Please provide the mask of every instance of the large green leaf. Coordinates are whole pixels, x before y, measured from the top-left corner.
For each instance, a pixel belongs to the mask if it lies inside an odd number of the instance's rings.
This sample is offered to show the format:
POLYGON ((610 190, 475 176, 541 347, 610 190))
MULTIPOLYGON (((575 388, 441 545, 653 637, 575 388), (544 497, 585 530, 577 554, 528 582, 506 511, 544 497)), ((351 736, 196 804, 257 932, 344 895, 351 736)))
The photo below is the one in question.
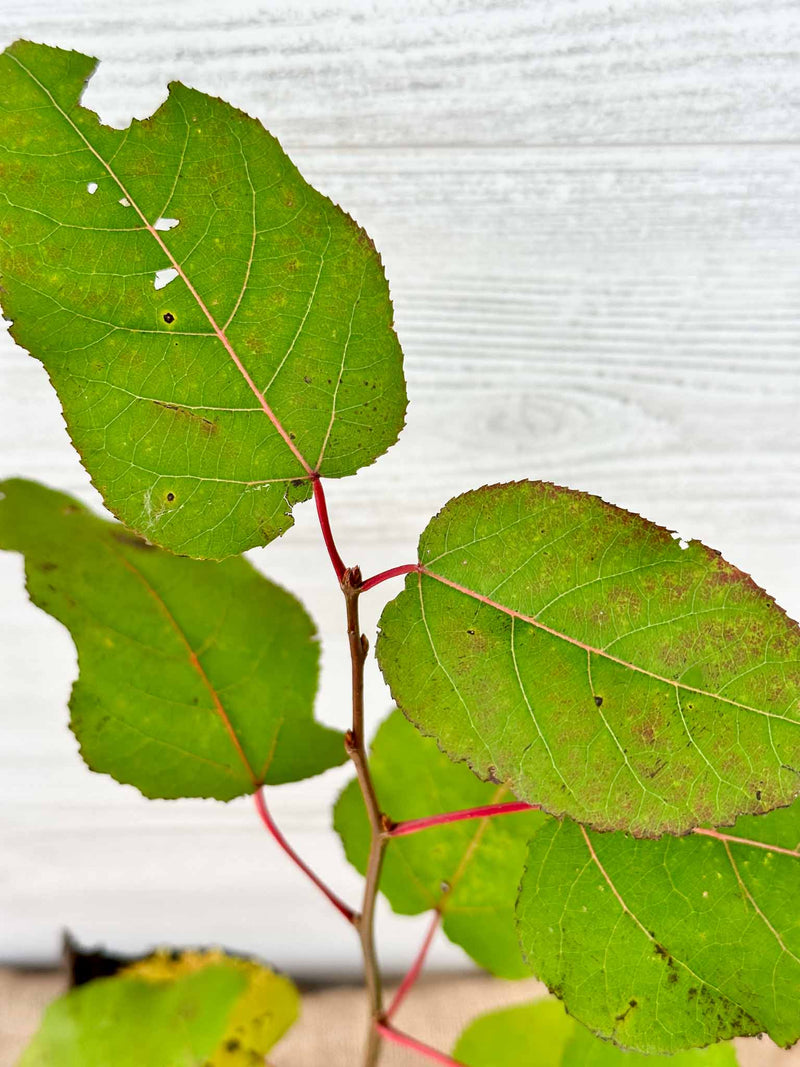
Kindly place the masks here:
MULTIPOLYGON (((654 1066, 666 1062, 648 1055, 623 1050, 597 1038, 567 1015, 558 1000, 546 999, 490 1013, 473 1021, 460 1036, 453 1055, 467 1067, 593 1067, 636 1067, 648 1063, 654 1066)), ((719 1044, 706 1049, 682 1052, 669 1059, 667 1067, 736 1067, 737 1061, 734 1049, 731 1044, 719 1044)))
POLYGON ((94 517, 72 498, 30 482, 12 480, 0 484, 0 547, 25 553, 27 586, 32 601, 68 627, 78 649, 80 676, 71 694, 71 723, 89 767, 134 785, 149 797, 203 796, 225 800, 254 790, 260 783, 277 784, 313 775, 344 760, 342 735, 313 721, 319 650, 312 621, 295 598, 257 573, 243 558, 216 563, 179 558, 148 545, 118 525, 94 517))
MULTIPOLYGON (((531 973, 521 958, 514 918, 514 907, 527 849, 527 841, 546 817, 535 811, 449 824, 391 840, 386 852, 380 886, 396 913, 415 914, 434 909, 442 911, 444 933, 483 967, 505 978, 521 978, 531 973)), ((380 805, 397 822, 514 799, 506 789, 480 782, 466 767, 451 763, 432 741, 417 733, 397 710, 379 728, 371 748, 370 766, 380 805)), ((348 859, 362 873, 366 872, 370 831, 357 781, 346 786, 335 807, 334 824, 342 839, 348 859)))
POLYGON ((19 40, 0 56, 0 239, 2 304, 16 340, 44 363, 62 402, 71 438, 110 510, 149 540, 182 554, 220 559, 270 541, 291 525, 290 506, 311 496, 310 472, 341 478, 370 463, 394 442, 403 424, 406 397, 389 293, 378 254, 367 236, 344 211, 307 185, 280 147, 256 120, 218 99, 173 83, 168 98, 152 117, 121 130, 106 127, 78 101, 95 64, 94 58, 19 40), (164 288, 155 289, 156 273, 168 270, 179 272, 164 288))
POLYGON ((625 1046, 648 1052, 666 1052, 707 1044, 737 1035, 767 1034, 781 1046, 790 1046, 800 1035, 800 801, 791 807, 758 817, 742 817, 729 832, 715 837, 703 832, 677 838, 637 840, 620 833, 594 834, 570 821, 548 821, 533 837, 517 906, 521 944, 535 973, 564 1001, 570 1013, 594 1031, 625 1046))
POLYGON ((46 1011, 39 1030, 18 1063, 18 1067, 247 1067, 264 1062, 263 1057, 297 1019, 299 998, 291 981, 254 963, 214 953, 191 953, 179 958, 160 956, 117 976, 93 981, 72 991, 52 1003, 46 1011))
POLYGON ((640 836, 682 831, 704 822, 721 826, 741 813, 763 812, 790 802, 800 792, 800 630, 751 579, 698 542, 679 542, 666 530, 592 496, 540 482, 522 482, 484 488, 453 499, 429 524, 419 543, 420 572, 408 576, 405 590, 383 610, 377 653, 397 703, 423 733, 435 736, 453 759, 468 761, 478 776, 507 784, 518 797, 601 829, 627 829, 640 836))

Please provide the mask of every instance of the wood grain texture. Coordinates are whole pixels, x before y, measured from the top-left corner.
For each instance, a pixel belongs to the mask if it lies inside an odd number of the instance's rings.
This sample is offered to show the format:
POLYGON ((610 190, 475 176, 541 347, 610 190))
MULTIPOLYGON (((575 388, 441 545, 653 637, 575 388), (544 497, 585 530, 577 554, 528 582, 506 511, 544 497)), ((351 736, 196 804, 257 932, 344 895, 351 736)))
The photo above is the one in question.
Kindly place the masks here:
POLYGON ((220 5, 212 0, 141 0, 135 5, 5 1, 4 34, 92 49, 109 60, 86 102, 103 103, 112 118, 122 123, 132 108, 145 115, 163 95, 161 84, 174 77, 206 91, 234 96, 245 109, 269 118, 271 130, 288 145, 451 145, 746 142, 787 141, 800 131, 800 68, 795 60, 800 32, 800 12, 791 0, 626 0, 610 5, 604 0, 410 0, 399 4, 368 0, 239 0, 220 5))
MULTIPOLYGON (((662 0, 622 4, 445 0, 394 5, 341 0, 309 2, 101 5, 0 0, 0 46, 19 35, 80 48, 105 58, 84 99, 116 124, 153 110, 174 76, 244 107, 279 135, 306 177, 352 213, 377 242, 390 278, 412 401, 401 440, 378 464, 327 488, 331 515, 344 556, 370 573, 414 558, 417 537, 431 515, 453 494, 492 481, 534 476, 588 490, 714 546, 770 589, 795 618, 800 616, 800 429, 800 259, 800 12, 794 4, 662 0)), ((133 950, 166 938, 254 948, 296 974, 357 970, 353 938, 270 846, 246 803, 224 807, 190 802, 153 804, 82 767, 63 712, 76 663, 67 633, 25 601, 18 557, 0 557, 0 669, 4 691, 0 766, 0 959, 53 960, 66 923, 81 937, 133 950), (306 903, 303 937, 289 920, 306 903)), ((0 340, 0 474, 36 478, 99 505, 65 433, 57 402, 41 367, 3 336, 0 340)), ((323 673, 318 716, 332 725, 346 726, 348 673, 340 596, 332 581, 311 506, 304 505, 290 534, 251 557, 268 575, 301 595, 323 637, 323 673)), ((357 884, 328 828, 328 806, 347 775, 339 771, 275 792, 274 807, 286 832, 346 896, 357 884)), ((398 972, 409 959, 407 920, 382 917, 385 963, 398 972)), ((388 708, 388 694, 371 661, 366 693, 373 725, 388 708)), ((393 585, 364 596, 364 625, 370 635, 393 585)), ((434 961, 457 966, 463 957, 443 950, 434 961)))

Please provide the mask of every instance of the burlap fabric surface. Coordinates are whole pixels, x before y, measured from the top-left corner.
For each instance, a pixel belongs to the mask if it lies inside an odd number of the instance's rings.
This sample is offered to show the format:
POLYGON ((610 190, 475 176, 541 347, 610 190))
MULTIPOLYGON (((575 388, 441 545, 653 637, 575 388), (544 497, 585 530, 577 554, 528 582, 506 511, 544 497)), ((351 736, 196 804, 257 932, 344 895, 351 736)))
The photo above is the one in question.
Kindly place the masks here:
MULTIPOLYGON (((509 983, 474 975, 459 977, 432 977, 422 980, 399 1012, 396 1024, 441 1050, 450 1050, 460 1030, 473 1017, 488 1010, 542 996, 543 988, 536 982, 509 983)), ((362 991, 339 986, 304 996, 302 1020, 270 1056, 273 1067, 357 1067, 365 1020, 362 991)), ((0 969, 0 1067, 12 1067, 30 1034, 35 1030, 44 1005, 64 989, 64 977, 58 973, 34 974, 0 969)), ((766 1040, 737 1041, 740 1067, 800 1067, 800 1047, 784 1053, 766 1040)), ((421 1067, 425 1060, 392 1047, 384 1057, 383 1067, 421 1067)))

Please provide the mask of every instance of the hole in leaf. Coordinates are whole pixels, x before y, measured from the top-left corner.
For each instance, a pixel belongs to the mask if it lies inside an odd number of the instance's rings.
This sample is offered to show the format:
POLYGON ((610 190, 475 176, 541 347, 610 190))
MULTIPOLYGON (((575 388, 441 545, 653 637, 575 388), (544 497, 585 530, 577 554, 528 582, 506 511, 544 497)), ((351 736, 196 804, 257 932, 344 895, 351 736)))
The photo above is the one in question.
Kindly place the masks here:
POLYGON ((174 268, 165 268, 155 272, 154 283, 154 288, 158 290, 162 289, 178 276, 178 271, 174 268))
POLYGON ((170 230, 178 225, 180 220, 172 218, 159 217, 154 224, 153 229, 160 231, 166 231, 170 230))
POLYGON ((98 182, 89 182, 87 185, 87 191, 89 194, 93 194, 97 191, 98 187, 98 182))
POLYGON ((172 313, 168 312, 163 315, 164 321, 169 324, 173 323, 175 321, 175 317, 172 313))
POLYGON ((126 207, 130 206, 130 202, 127 197, 123 196, 118 202, 120 204, 125 207, 126 207))

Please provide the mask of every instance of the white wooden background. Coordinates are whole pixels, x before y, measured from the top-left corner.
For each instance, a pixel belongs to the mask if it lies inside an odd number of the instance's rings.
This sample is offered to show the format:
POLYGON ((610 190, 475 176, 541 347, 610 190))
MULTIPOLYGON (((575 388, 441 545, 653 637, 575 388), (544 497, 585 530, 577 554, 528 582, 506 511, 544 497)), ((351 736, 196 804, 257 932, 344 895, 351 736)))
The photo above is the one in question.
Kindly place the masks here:
MULTIPOLYGON (((263 119, 313 183, 345 206, 372 234, 388 267, 412 401, 402 441, 376 466, 328 488, 330 511, 347 559, 372 571, 412 559, 417 536, 432 513, 454 493, 487 482, 531 475, 589 490, 721 549, 800 618, 800 431, 800 4, 773 0, 313 0, 163 1, 0 0, 0 47, 20 36, 79 49, 103 59, 84 101, 114 125, 153 111, 173 78, 223 97, 263 119)), ((146 802, 132 789, 88 772, 79 761, 64 710, 76 663, 67 632, 25 601, 20 558, 0 559, 0 960, 48 962, 56 958, 61 927, 116 949, 138 951, 157 942, 214 942, 259 951, 300 976, 337 976, 359 967, 353 938, 259 830, 249 803, 146 802)), ((71 447, 42 368, 3 336, 0 340, 0 474, 34 477, 100 506, 71 447)), ((297 525, 280 543, 251 554, 256 565, 300 594, 321 627, 325 649, 319 718, 346 725, 347 676, 340 604, 309 505, 297 510, 297 525)), ((274 808, 288 835, 347 896, 358 887, 329 828, 329 804, 349 773, 344 770, 274 792, 274 808)), ((421 924, 381 914, 384 960, 391 971, 403 967, 421 924)), ((373 725, 390 705, 374 666, 368 690, 373 725)), ((389 585, 365 598, 366 622, 372 628, 389 585)), ((463 966, 459 951, 442 945, 438 965, 463 966)))

